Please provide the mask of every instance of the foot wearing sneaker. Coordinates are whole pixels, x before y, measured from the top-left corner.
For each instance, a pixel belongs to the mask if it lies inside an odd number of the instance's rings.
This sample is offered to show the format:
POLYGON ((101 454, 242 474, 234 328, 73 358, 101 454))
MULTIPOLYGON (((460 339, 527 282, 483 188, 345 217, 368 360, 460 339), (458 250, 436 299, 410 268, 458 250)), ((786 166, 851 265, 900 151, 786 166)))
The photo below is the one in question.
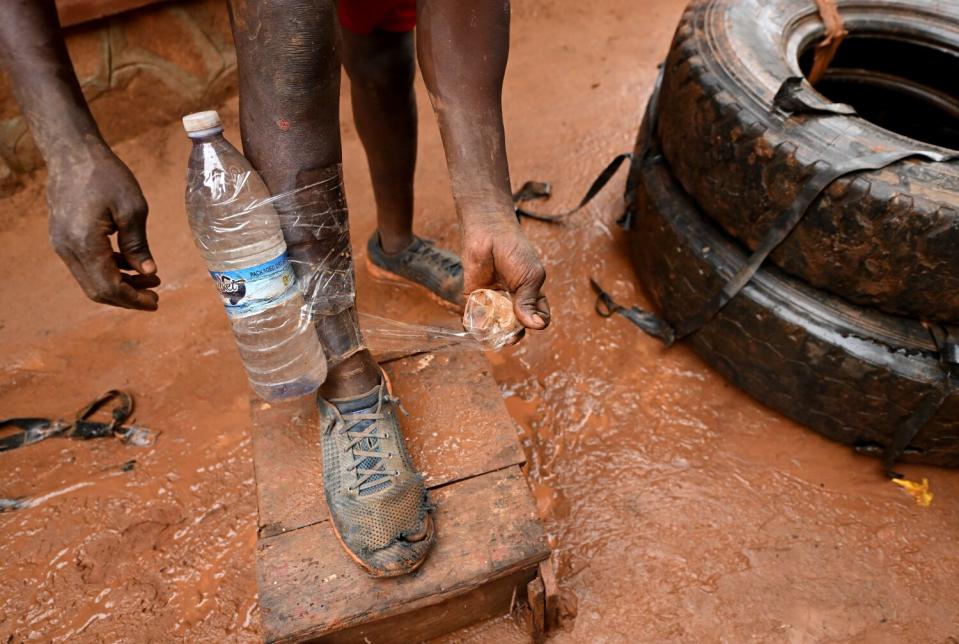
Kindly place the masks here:
POLYGON ((391 577, 410 573, 422 564, 435 540, 434 527, 423 478, 413 467, 396 417, 398 400, 389 395, 385 374, 380 384, 366 394, 344 399, 319 399, 324 489, 336 536, 351 557, 370 574, 377 577, 391 577))
POLYGON ((368 267, 375 276, 411 282, 425 289, 433 298, 446 307, 461 311, 464 303, 463 292, 463 271, 461 262, 458 256, 451 252, 437 247, 430 241, 414 236, 412 243, 407 248, 395 253, 387 253, 382 246, 378 231, 369 240, 367 248, 367 259, 368 267))

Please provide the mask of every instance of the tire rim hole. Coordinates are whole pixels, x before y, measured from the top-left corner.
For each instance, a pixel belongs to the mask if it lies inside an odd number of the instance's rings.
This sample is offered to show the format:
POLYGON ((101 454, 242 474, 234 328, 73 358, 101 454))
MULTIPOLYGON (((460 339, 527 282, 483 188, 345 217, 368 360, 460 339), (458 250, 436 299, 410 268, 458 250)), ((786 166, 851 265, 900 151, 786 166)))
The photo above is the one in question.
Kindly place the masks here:
MULTIPOLYGON (((817 90, 832 101, 852 105, 860 116, 887 130, 930 144, 959 150, 959 87, 954 79, 959 78, 959 53, 940 46, 878 34, 863 34, 851 33, 840 45, 830 67, 816 86, 817 90)), ((806 75, 812 67, 813 42, 800 56, 800 66, 806 75)))

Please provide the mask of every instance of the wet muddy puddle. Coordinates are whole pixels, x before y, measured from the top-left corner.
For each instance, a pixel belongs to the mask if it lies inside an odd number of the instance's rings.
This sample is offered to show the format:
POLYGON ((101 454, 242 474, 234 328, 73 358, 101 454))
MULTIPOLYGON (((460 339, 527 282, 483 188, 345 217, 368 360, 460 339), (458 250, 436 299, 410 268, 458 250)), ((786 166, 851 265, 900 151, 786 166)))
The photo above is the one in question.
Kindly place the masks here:
MULTIPOLYGON (((557 642, 710 641, 945 641, 959 636, 955 580, 959 564, 959 472, 906 465, 910 479, 929 478, 936 498, 928 509, 881 477, 878 462, 831 443, 754 403, 710 370, 682 345, 668 351, 622 319, 597 317, 588 280, 592 275, 622 304, 647 303, 633 276, 615 220, 622 210, 620 176, 601 197, 565 225, 522 224, 546 261, 553 327, 489 358, 527 456, 527 475, 550 536, 561 587, 578 598, 578 614, 557 642)), ((164 281, 158 315, 106 310, 85 301, 47 245, 41 180, 0 203, 0 265, 6 277, 0 285, 0 416, 70 416, 99 393, 118 386, 135 393, 135 421, 160 433, 154 446, 136 449, 111 439, 80 441, 55 439, 0 455, 0 496, 40 499, 33 507, 0 514, 0 633, 3 640, 150 641, 259 641, 253 561, 256 510, 246 387, 225 319, 194 254, 183 215, 182 178, 188 144, 175 123, 123 143, 117 149, 142 181, 151 209, 150 238, 164 281)), ((513 46, 504 100, 513 180, 552 180, 556 193, 543 209, 570 205, 612 155, 631 148, 641 109, 683 4, 676 1, 579 3, 514 1, 513 46)), ((458 237, 438 135, 420 86, 421 145, 417 184, 418 233, 455 248, 458 237)), ((358 258, 373 225, 373 203, 363 153, 343 102, 345 176, 358 258)), ((506 618, 460 633, 458 641, 524 641, 521 631, 506 618)), ((411 321, 456 324, 426 303, 405 313, 411 321)), ((359 269, 361 307, 390 311, 389 301, 362 302, 378 292, 359 269)), ((229 137, 237 141, 235 98, 222 109, 229 137)))

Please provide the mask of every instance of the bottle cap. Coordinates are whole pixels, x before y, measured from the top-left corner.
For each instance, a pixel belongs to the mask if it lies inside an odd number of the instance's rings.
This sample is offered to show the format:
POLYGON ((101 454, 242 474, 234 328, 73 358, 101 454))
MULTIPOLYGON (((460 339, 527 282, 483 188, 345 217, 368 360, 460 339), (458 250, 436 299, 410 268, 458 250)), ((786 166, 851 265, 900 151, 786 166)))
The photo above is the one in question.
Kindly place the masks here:
POLYGON ((190 133, 222 127, 221 121, 218 112, 214 110, 198 112, 186 115, 182 118, 183 126, 187 133, 190 133))

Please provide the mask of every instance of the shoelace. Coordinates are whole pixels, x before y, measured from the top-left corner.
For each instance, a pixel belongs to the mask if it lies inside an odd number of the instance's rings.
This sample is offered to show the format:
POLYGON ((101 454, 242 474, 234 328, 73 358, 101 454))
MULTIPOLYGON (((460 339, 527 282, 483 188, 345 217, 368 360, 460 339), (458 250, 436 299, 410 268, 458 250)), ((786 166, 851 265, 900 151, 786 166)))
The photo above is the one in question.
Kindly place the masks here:
POLYGON ((348 413, 349 420, 345 419, 337 409, 333 408, 337 417, 333 430, 338 430, 348 434, 352 441, 344 448, 344 452, 352 452, 355 461, 346 469, 351 472, 356 471, 359 479, 347 488, 351 491, 356 490, 360 492, 387 483, 387 487, 393 483, 387 479, 400 475, 397 470, 386 470, 384 459, 393 457, 391 452, 384 453, 377 447, 376 451, 361 448, 360 444, 366 441, 370 445, 373 439, 389 439, 389 432, 378 433, 378 422, 387 416, 382 410, 383 403, 395 403, 404 411, 398 399, 387 394, 381 397, 375 411, 367 413, 348 413), (376 459, 370 467, 360 467, 367 458, 376 459), (361 430, 354 431, 355 426, 370 420, 370 424, 361 430))
POLYGON ((451 256, 436 249, 432 241, 421 238, 422 243, 416 252, 428 262, 433 264, 446 271, 456 274, 462 271, 461 263, 457 257, 451 256))

